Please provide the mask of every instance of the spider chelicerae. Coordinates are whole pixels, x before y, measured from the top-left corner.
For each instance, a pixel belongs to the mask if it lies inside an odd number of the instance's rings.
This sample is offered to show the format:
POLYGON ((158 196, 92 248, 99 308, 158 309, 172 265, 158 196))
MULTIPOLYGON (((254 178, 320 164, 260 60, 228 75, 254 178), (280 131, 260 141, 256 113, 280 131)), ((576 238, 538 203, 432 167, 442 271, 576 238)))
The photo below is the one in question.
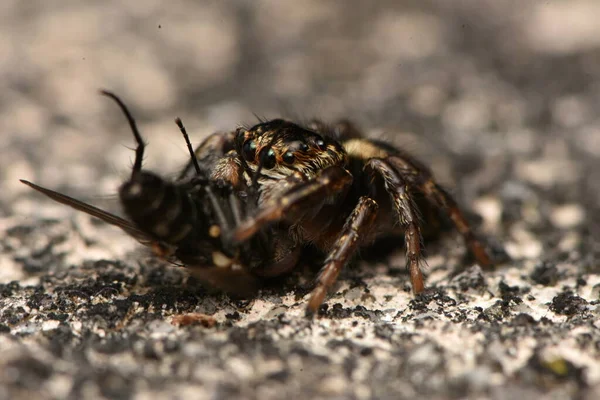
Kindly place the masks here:
POLYGON ((127 117, 137 143, 136 156, 131 176, 120 188, 119 195, 127 220, 70 197, 25 181, 24 183, 55 200, 117 226, 154 250, 155 254, 186 266, 193 275, 214 286, 232 293, 246 295, 254 291, 263 279, 284 274, 295 267, 304 248, 313 244, 327 255, 308 302, 307 311, 312 314, 319 308, 343 267, 353 258, 359 248, 372 244, 381 238, 396 235, 403 236, 406 249, 406 263, 414 293, 422 292, 425 286, 421 267, 423 260, 422 230, 420 219, 445 213, 464 239, 467 248, 481 267, 491 265, 490 257, 454 200, 436 181, 428 168, 408 153, 386 142, 364 137, 356 127, 345 120, 330 126, 316 120, 304 126, 281 119, 263 121, 251 127, 210 135, 193 151, 181 120, 176 121, 186 140, 191 156, 190 161, 175 181, 168 180, 141 167, 145 145, 134 120, 124 103, 111 92, 101 92, 115 101, 127 117))

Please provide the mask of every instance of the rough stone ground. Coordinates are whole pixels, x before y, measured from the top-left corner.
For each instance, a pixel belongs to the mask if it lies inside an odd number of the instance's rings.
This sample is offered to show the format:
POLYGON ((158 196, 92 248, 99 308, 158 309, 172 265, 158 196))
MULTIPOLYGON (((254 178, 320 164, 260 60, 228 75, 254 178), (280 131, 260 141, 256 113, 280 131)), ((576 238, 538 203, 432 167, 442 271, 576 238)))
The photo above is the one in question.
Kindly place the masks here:
POLYGON ((32 1, 2 0, 0 16, 0 231, 0 398, 261 398, 396 399, 400 398, 591 399, 600 398, 600 244, 600 83, 600 2, 588 0, 514 2, 497 0, 372 2, 352 1, 170 1, 32 1), (360 261, 343 272, 339 284, 316 320, 308 321, 302 315, 313 272, 308 267, 267 287, 255 300, 242 302, 209 292, 187 278, 185 272, 151 259, 123 233, 36 195, 17 181, 26 178, 111 209, 119 209, 114 194, 130 165, 132 140, 124 119, 114 105, 94 93, 99 86, 119 93, 133 110, 149 143, 147 165, 170 174, 186 161, 185 149, 172 119, 180 115, 197 143, 208 132, 254 121, 252 115, 337 118, 350 115, 372 135, 382 135, 422 156, 464 205, 500 255, 503 247, 512 259, 491 272, 465 262, 461 239, 453 233, 427 244, 430 292, 415 298, 410 293, 401 246, 388 256, 360 261), (201 313, 212 317, 187 326, 176 325, 185 313, 201 313))

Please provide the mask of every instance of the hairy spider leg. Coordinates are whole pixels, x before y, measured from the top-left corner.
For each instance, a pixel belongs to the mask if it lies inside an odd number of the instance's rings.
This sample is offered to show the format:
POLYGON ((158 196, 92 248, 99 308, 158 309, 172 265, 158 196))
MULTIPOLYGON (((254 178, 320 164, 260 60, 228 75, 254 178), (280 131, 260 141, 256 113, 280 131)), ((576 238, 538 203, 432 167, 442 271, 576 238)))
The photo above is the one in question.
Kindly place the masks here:
POLYGON ((450 194, 443 189, 434 179, 429 171, 423 169, 413 168, 404 160, 398 157, 392 156, 387 159, 388 162, 395 166, 404 178, 408 180, 411 186, 423 193, 429 202, 444 212, 450 219, 459 233, 463 236, 465 243, 479 265, 483 267, 492 267, 493 263, 485 248, 476 235, 455 201, 450 194))
POLYGON ((384 160, 380 159, 370 159, 366 165, 371 174, 378 174, 382 177, 386 191, 389 193, 401 225, 404 230, 406 249, 407 268, 409 272, 412 287, 415 294, 422 292, 424 289, 424 282, 421 270, 422 254, 422 241, 418 210, 411 196, 408 183, 401 174, 397 171, 384 160))
POLYGON ((315 313, 323 302, 329 288, 336 282, 340 272, 355 253, 357 249, 361 244, 361 236, 366 236, 375 219, 377 213, 378 207, 377 203, 371 198, 362 196, 359 200, 353 211, 348 217, 339 235, 333 248, 329 253, 327 258, 317 280, 316 286, 312 292, 307 307, 307 315, 310 316, 315 313))
POLYGON ((255 215, 245 221, 234 231, 233 238, 237 241, 242 241, 247 240, 268 224, 292 217, 291 219, 301 217, 300 213, 304 214, 313 209, 321 206, 328 196, 341 192, 352 183, 352 175, 344 169, 338 166, 332 166, 325 169, 313 179, 299 184, 288 191, 260 206, 255 215))

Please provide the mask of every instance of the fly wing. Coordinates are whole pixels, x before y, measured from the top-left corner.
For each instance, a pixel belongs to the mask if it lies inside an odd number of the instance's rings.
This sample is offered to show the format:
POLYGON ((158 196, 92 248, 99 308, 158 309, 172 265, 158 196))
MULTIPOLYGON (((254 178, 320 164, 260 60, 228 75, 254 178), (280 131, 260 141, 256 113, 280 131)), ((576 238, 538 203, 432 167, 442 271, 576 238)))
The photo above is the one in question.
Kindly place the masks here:
POLYGON ((68 206, 102 220, 110 224, 118 227, 141 243, 148 246, 158 241, 139 229, 129 221, 101 209, 68 196, 40 186, 25 180, 20 180, 22 183, 43 194, 55 201, 68 206))

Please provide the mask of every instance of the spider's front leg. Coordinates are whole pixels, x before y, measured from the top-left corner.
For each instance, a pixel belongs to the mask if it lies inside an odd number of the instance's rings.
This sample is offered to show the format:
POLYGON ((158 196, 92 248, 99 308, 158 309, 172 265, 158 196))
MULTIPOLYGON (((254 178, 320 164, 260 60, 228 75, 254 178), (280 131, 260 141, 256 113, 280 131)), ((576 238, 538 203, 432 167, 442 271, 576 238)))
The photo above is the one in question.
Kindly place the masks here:
POLYGON ((311 295, 307 309, 307 314, 310 315, 316 312, 326 296, 328 290, 336 281, 342 268, 351 258, 362 243, 361 239, 368 236, 368 233, 375 219, 377 213, 378 205, 373 199, 366 197, 361 197, 358 203, 351 214, 347 219, 337 239, 335 246, 330 252, 328 256, 317 280, 317 284, 311 295))
POLYGON ((391 166, 385 161, 381 159, 371 159, 367 162, 366 167, 372 175, 376 174, 380 175, 383 180, 385 188, 391 197, 392 203, 399 218, 400 223, 404 230, 405 234, 407 266, 410 275, 411 283, 414 293, 418 294, 424 290, 424 283, 420 265, 422 248, 421 237, 421 231, 418 219, 418 211, 413 200, 412 200, 408 182, 391 166))
POLYGON ((349 172, 339 166, 332 166, 325 169, 313 179, 299 182, 288 190, 277 196, 271 197, 259 207, 255 214, 241 224, 233 233, 233 240, 240 242, 247 240, 253 236, 264 227, 276 222, 284 220, 292 223, 297 222, 304 216, 321 208, 330 197, 342 193, 352 183, 353 177, 349 172))

